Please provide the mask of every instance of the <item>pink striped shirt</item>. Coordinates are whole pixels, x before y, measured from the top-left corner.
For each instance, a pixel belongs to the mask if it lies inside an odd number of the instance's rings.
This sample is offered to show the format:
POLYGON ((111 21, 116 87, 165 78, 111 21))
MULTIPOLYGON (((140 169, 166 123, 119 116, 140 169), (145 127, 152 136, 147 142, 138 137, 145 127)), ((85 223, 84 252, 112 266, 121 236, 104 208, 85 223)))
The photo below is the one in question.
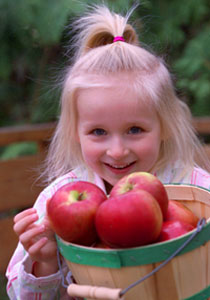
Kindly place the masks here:
MULTIPOLYGON (((20 243, 19 243, 11 259, 7 269, 6 275, 8 279, 7 292, 10 299, 15 300, 17 299, 22 300, 43 300, 58 299, 63 300, 70 299, 61 283, 61 275, 59 271, 55 274, 48 276, 38 278, 32 275, 32 261, 20 243)), ((186 173, 178 164, 172 168, 168 167, 168 169, 155 174, 164 184, 175 183, 183 183, 196 185, 210 190, 210 174, 199 168, 194 168, 193 171, 186 173)), ((60 187, 69 182, 77 180, 84 180, 88 181, 88 176, 87 171, 83 171, 77 169, 59 178, 45 189, 40 195, 35 203, 34 207, 36 208, 39 215, 39 220, 41 223, 46 211, 46 200, 50 198, 60 187)), ((106 192, 103 180, 96 174, 92 181, 106 192)), ((64 275, 69 277, 70 273, 64 260, 62 263, 62 271, 64 275)))

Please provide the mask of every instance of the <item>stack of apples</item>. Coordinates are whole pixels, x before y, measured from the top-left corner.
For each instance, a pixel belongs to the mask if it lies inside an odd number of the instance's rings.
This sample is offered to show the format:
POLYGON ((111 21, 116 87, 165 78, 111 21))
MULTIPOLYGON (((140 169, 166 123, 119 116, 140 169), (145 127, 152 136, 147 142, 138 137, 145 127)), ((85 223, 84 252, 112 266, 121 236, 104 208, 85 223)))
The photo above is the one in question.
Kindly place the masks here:
POLYGON ((120 179, 111 190, 109 197, 99 187, 92 183, 84 181, 71 182, 60 188, 47 203, 47 213, 52 227, 56 234, 66 241, 82 245, 106 248, 126 248, 142 246, 157 242, 161 242, 175 238, 192 230, 196 227, 198 221, 198 217, 184 205, 177 201, 168 199, 167 193, 163 184, 152 174, 145 172, 135 172, 120 179))

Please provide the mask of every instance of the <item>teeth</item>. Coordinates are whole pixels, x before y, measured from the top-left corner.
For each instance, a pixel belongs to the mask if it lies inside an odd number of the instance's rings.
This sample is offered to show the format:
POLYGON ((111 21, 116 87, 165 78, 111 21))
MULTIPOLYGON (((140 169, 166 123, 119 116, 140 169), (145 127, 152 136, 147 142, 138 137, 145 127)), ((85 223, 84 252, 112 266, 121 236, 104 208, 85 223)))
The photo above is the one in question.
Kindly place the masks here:
POLYGON ((131 164, 127 164, 125 165, 109 165, 112 167, 118 169, 122 169, 127 167, 131 164))

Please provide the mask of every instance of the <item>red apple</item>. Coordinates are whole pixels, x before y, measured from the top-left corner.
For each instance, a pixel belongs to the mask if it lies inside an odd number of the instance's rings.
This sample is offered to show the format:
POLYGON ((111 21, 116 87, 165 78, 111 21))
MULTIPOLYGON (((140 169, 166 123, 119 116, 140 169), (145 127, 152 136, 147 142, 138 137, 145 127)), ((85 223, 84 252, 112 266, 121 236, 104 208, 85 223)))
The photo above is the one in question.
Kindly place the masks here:
POLYGON ((166 217, 166 221, 177 220, 185 222, 190 224, 195 227, 196 227, 199 220, 199 218, 188 208, 183 204, 178 201, 174 200, 169 200, 169 203, 167 212, 166 217))
POLYGON ((176 238, 182 235, 187 233, 195 228, 195 227, 188 223, 182 221, 172 220, 171 221, 167 221, 163 222, 163 223, 160 235, 158 239, 158 242, 162 242, 168 240, 176 238))
POLYGON ((90 245, 96 241, 97 235, 94 222, 95 218, 96 212, 100 204, 108 198, 103 191, 93 183, 82 181, 78 181, 69 183, 58 189, 51 199, 47 204, 47 213, 50 220, 51 225, 56 234, 66 241, 83 245, 90 245))
POLYGON ((108 245, 103 242, 96 242, 93 246, 94 248, 105 249, 111 249, 108 245))
POLYGON ((168 196, 164 186, 159 179, 155 176, 149 173, 145 172, 135 172, 128 175, 127 175, 118 181, 112 189, 110 193, 110 197, 115 196, 121 194, 127 193, 128 191, 142 189, 148 192, 156 199, 160 206, 163 216, 164 220, 166 215, 168 206, 168 196))
POLYGON ((151 243, 158 238, 162 225, 162 213, 159 204, 152 195, 143 190, 133 190, 126 193, 111 197, 106 201, 101 204, 97 211, 95 221, 96 227, 100 240, 111 247, 120 248, 135 247, 151 243))

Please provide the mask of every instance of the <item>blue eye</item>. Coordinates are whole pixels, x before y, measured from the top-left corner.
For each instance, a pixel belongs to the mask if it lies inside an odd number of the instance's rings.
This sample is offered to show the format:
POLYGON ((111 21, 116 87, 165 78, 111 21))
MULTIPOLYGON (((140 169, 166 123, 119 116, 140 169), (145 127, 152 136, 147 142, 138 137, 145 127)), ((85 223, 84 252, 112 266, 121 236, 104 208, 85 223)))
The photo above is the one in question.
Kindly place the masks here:
POLYGON ((142 132, 142 129, 140 127, 134 126, 130 128, 128 132, 128 134, 138 134, 142 132))
POLYGON ((96 128, 98 129, 94 129, 92 132, 92 134, 97 135, 95 136, 99 136, 106 135, 106 131, 105 130, 101 128, 96 128))

